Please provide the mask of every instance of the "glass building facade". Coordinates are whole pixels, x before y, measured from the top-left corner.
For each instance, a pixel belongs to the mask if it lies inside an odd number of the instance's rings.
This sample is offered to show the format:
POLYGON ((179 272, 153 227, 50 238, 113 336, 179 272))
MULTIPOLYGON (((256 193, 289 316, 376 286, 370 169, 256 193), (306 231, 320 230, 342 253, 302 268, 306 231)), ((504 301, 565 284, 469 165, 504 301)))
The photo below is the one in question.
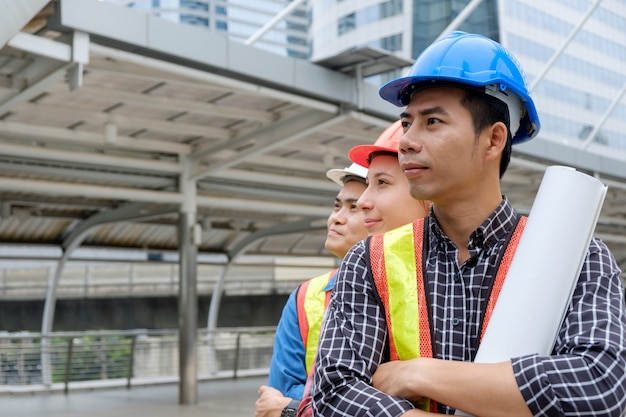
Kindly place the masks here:
MULTIPOLYGON (((155 15, 172 21, 205 27, 210 30, 223 33, 233 39, 243 42, 253 35, 289 4, 290 0, 138 0, 134 1, 122 0, 105 0, 114 3, 118 3, 127 7, 149 11, 155 15)), ((308 59, 310 55, 310 48, 308 40, 309 13, 305 2, 260 38, 254 45, 260 48, 282 55, 303 59, 308 59)))
MULTIPOLYGON (((460 14, 469 3, 469 0, 413 0, 412 26, 413 30, 411 40, 411 57, 414 58, 437 38, 455 17, 460 14)), ((484 0, 462 24, 458 29, 463 31, 483 34, 495 40, 499 40, 497 5, 497 0, 484 0)))
MULTIPOLYGON (((500 42, 513 51, 526 70, 542 123, 540 137, 599 152, 626 152, 626 48, 626 0, 596 2, 591 0, 483 0, 457 29, 482 34, 500 42), (569 38, 571 43, 564 47, 569 38)), ((375 1, 349 0, 309 0, 312 17, 311 36, 313 60, 321 60, 352 48, 367 45, 376 46, 410 59, 416 58, 423 49, 433 42, 470 2, 470 0, 397 0, 375 1)), ((397 76, 398 72, 377 77, 374 82, 380 83, 397 76)))
POLYGON ((626 1, 602 2, 597 6, 590 0, 553 0, 541 2, 526 0, 502 0, 501 5, 501 39, 518 57, 525 67, 538 108, 542 124, 541 136, 583 148, 593 147, 598 152, 606 151, 607 145, 610 149, 626 152, 626 109, 624 93, 626 86, 626 1))

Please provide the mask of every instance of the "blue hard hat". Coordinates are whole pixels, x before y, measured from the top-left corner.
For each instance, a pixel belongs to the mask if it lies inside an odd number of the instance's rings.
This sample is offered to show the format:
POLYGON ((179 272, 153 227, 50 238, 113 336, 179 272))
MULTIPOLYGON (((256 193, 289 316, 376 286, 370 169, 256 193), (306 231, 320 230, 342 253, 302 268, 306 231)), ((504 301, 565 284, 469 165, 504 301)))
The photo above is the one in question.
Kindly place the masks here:
POLYGON ((514 144, 522 143, 536 136, 540 128, 540 123, 534 103, 530 95, 524 72, 516 58, 503 46, 487 37, 481 35, 455 31, 433 43, 420 54, 411 68, 407 76, 391 81, 380 88, 379 93, 382 98, 397 106, 406 106, 410 101, 411 95, 420 89, 443 84, 458 84, 483 88, 486 93, 504 101, 509 108, 511 119, 511 130, 514 144), (512 105, 516 101, 520 106, 512 105))

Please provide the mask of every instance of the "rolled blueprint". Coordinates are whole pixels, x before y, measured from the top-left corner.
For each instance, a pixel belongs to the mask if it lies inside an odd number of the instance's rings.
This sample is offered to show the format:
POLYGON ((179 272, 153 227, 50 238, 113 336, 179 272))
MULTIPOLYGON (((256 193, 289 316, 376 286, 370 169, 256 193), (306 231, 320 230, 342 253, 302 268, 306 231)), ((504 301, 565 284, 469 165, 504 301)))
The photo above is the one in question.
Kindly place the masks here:
MULTIPOLYGON (((552 350, 584 261, 606 193, 607 187, 597 179, 568 167, 552 166, 546 170, 515 253, 475 359, 479 363, 491 363, 505 361, 517 356, 532 354, 549 355, 552 350)), ((458 415, 466 415, 459 411, 458 415)))

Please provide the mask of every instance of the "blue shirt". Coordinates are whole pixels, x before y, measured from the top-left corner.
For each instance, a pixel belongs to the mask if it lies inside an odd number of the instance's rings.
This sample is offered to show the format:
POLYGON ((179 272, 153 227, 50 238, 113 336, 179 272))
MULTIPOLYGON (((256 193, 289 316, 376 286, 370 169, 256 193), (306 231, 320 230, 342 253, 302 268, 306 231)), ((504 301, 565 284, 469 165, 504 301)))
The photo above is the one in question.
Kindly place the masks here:
MULTIPOLYGON (((305 359, 305 349, 299 328, 297 305, 297 293, 300 288, 299 285, 290 295, 283 309, 277 328, 274 341, 273 355, 271 360, 268 385, 282 392, 285 397, 301 400, 303 395, 304 387, 307 379, 305 359)), ((331 291, 335 283, 337 274, 334 274, 324 289, 324 292, 331 291)))

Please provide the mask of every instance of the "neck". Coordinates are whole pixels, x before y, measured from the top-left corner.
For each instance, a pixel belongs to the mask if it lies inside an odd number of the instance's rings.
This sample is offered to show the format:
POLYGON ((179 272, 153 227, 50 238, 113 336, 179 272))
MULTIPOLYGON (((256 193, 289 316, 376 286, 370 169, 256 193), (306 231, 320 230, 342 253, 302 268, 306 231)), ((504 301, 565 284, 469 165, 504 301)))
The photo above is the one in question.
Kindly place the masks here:
POLYGON ((470 235, 486 220, 502 201, 502 196, 498 193, 486 198, 476 198, 462 202, 456 202, 450 205, 443 205, 433 204, 434 212, 438 222, 442 230, 451 240, 455 244, 459 251, 458 261, 460 265, 469 258, 469 252, 467 248, 470 235))

